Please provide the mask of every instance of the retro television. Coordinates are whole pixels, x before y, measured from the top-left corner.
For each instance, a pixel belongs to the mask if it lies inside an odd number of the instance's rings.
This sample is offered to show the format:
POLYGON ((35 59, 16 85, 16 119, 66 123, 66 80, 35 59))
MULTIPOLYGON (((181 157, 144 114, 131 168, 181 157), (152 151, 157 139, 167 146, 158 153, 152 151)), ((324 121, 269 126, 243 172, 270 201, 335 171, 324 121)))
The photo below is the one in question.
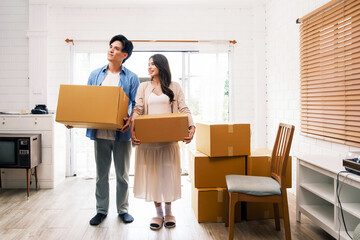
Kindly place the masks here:
POLYGON ((42 162, 41 157, 41 134, 8 134, 0 133, 0 168, 23 168, 30 169, 38 165, 42 162))

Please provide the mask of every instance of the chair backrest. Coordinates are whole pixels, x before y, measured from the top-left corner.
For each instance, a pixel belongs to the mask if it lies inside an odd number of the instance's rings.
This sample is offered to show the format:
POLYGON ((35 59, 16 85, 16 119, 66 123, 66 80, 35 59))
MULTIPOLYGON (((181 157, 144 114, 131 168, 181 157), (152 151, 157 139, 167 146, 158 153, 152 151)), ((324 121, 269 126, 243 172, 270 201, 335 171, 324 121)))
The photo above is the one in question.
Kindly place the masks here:
POLYGON ((291 125, 280 123, 279 126, 276 138, 272 152, 271 165, 271 177, 272 177, 279 182, 282 189, 286 189, 286 170, 291 146, 295 127, 291 125))

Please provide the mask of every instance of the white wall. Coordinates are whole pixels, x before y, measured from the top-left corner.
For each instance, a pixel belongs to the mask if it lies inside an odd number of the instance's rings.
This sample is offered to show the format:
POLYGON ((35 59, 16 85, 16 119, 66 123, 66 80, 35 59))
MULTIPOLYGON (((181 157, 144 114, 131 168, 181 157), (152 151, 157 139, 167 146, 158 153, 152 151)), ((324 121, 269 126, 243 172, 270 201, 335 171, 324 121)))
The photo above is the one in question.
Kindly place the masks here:
POLYGON ((2 0, 0 3, 0 111, 11 111, 15 110, 28 109, 29 96, 28 91, 29 84, 28 81, 28 40, 27 36, 28 24, 28 0, 2 0))
POLYGON ((268 146, 272 147, 279 122, 283 122, 295 125, 296 130, 292 147, 292 153, 296 155, 301 153, 306 155, 321 155, 314 164, 337 171, 343 170, 342 165, 342 160, 348 151, 355 150, 360 150, 355 148, 306 137, 300 135, 300 74, 299 51, 299 24, 296 24, 296 19, 302 17, 328 2, 328 0, 293 0, 295 1, 275 0, 266 1, 266 53, 267 115, 267 136, 268 146), (331 161, 328 159, 335 159, 331 161))

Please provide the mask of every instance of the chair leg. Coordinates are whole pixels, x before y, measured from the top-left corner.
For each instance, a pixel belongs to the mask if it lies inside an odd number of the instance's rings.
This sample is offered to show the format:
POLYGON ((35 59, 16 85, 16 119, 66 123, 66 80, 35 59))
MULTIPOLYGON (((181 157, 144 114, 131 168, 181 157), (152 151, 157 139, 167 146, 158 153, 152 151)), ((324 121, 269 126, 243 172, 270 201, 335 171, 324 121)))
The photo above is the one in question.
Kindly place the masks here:
POLYGON ((273 203, 274 213, 275 227, 278 232, 280 229, 280 225, 279 210, 279 204, 277 203, 273 203))
POLYGON ((234 223, 235 207, 237 200, 237 194, 235 193, 230 193, 229 196, 229 233, 228 238, 229 240, 233 240, 234 232, 234 223))
POLYGON ((226 211, 225 218, 225 227, 228 227, 229 225, 229 211, 230 207, 229 209, 230 199, 230 194, 231 194, 229 191, 228 196, 228 200, 226 201, 225 210, 226 211))
POLYGON ((291 240, 291 233, 290 222, 288 206, 287 196, 287 192, 285 191, 282 195, 282 200, 283 198, 282 204, 283 208, 284 222, 285 234, 286 240, 291 240))
POLYGON ((26 179, 27 183, 27 199, 29 199, 29 195, 30 191, 29 188, 30 190, 30 172, 28 168, 26 170, 26 175, 27 181, 26 179))

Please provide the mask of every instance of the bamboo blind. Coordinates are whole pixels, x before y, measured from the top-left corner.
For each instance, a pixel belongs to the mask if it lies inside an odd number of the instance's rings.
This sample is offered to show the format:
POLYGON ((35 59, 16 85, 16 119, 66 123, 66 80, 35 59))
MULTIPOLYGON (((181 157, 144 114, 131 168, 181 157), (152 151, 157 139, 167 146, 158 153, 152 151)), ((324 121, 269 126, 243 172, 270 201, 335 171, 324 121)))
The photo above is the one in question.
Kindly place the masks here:
POLYGON ((300 20, 302 23, 300 27, 300 59, 301 67, 300 71, 301 77, 301 133, 304 135, 351 146, 360 147, 360 0, 345 0, 343 1, 331 1, 336 3, 304 21, 300 20))

